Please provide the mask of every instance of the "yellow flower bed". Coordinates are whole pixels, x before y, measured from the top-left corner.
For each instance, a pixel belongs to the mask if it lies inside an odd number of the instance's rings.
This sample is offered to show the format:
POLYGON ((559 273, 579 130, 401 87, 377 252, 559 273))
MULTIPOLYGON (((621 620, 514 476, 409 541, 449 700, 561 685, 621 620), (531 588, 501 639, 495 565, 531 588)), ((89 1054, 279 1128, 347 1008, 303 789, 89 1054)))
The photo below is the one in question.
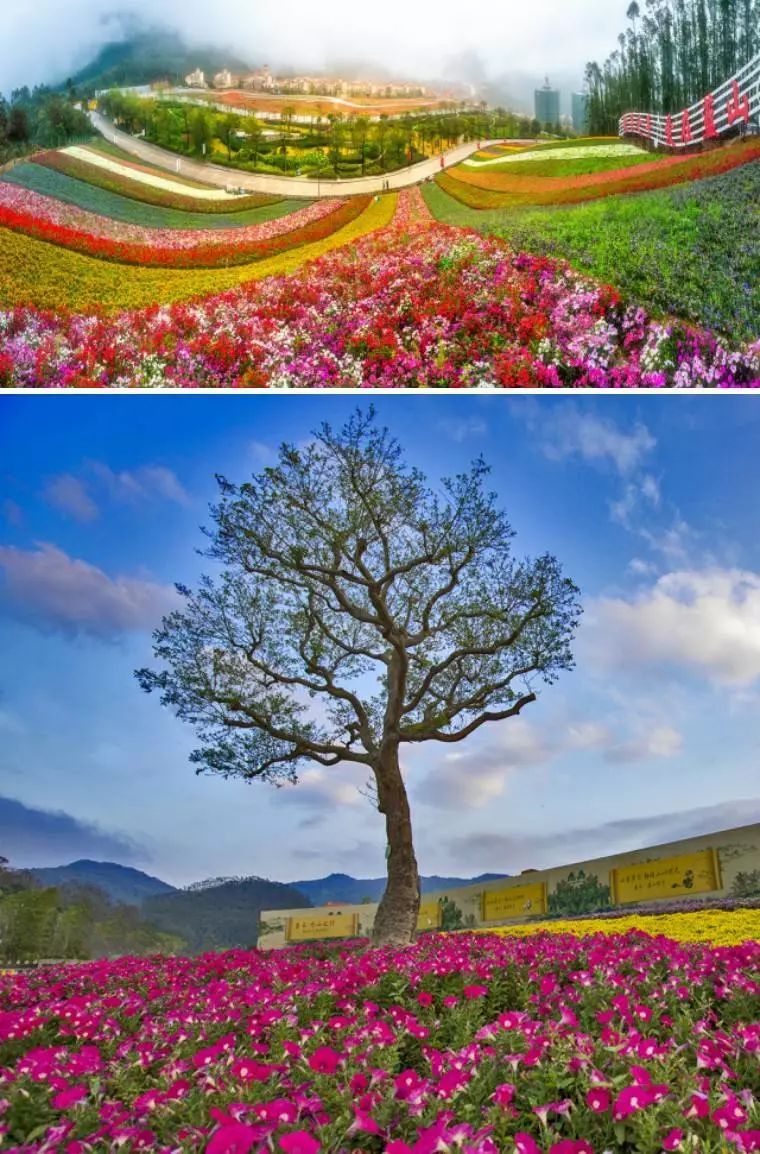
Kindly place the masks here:
POLYGON ((746 941, 760 939, 760 909, 741 909, 734 911, 710 909, 704 911, 643 916, 634 914, 617 918, 610 918, 541 922, 497 927, 492 929, 477 931, 502 935, 523 936, 544 932, 553 933, 569 933, 581 937, 592 934, 624 934, 631 930, 640 930, 653 936, 662 935, 679 942, 702 942, 724 946, 738 945, 746 941))
POLYGON ((172 302, 197 296, 219 293, 248 281, 278 274, 289 274, 307 262, 390 224, 396 209, 397 193, 390 193, 371 203, 359 217, 326 238, 268 259, 227 269, 191 270, 144 268, 99 260, 0 228, 0 308, 24 304, 55 310, 85 311, 98 305, 110 312, 172 302))

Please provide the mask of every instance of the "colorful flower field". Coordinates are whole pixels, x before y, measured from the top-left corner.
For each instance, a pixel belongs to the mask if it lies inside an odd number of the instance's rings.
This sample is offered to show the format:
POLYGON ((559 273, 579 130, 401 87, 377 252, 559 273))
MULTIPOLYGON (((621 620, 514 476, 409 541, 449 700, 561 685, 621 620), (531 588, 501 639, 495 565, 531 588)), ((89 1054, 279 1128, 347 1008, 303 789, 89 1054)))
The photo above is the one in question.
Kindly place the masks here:
POLYGON ((760 343, 734 352, 708 333, 673 322, 654 321, 641 309, 626 305, 612 288, 596 284, 559 261, 514 254, 504 242, 433 223, 418 190, 400 197, 400 209, 391 228, 369 235, 356 246, 343 246, 304 268, 297 277, 271 277, 206 299, 108 316, 52 314, 23 306, 0 313, 0 379, 6 386, 150 387, 471 388, 532 387, 731 387, 760 385, 760 343))
POLYGON ((112 220, 12 184, 0 183, 0 226, 91 256, 126 264, 173 267, 214 267, 246 263, 321 239, 358 217, 369 204, 370 197, 355 197, 345 200, 322 199, 283 217, 242 228, 209 230, 149 229, 112 220))
POLYGON ((760 1149, 760 1105, 758 1101, 760 914, 717 914, 716 933, 731 919, 730 945, 674 939, 678 918, 671 917, 670 936, 642 932, 564 932, 428 935, 406 949, 368 949, 362 943, 305 946, 269 952, 236 951, 193 958, 124 959, 77 964, 0 977, 0 1130, 8 1154, 88 1154, 100 1151, 227 1154, 571 1154, 754 1151, 760 1149))
MULTIPOLYGON (((469 207, 481 209, 529 205, 571 204, 600 198, 670 187, 684 182, 700 180, 726 172, 760 159, 760 139, 750 139, 689 157, 669 156, 623 168, 616 167, 575 176, 527 175, 513 175, 506 166, 503 171, 482 170, 462 164, 437 176, 436 181, 448 194, 469 207)), ((558 149, 556 156, 560 158, 568 153, 558 149)))

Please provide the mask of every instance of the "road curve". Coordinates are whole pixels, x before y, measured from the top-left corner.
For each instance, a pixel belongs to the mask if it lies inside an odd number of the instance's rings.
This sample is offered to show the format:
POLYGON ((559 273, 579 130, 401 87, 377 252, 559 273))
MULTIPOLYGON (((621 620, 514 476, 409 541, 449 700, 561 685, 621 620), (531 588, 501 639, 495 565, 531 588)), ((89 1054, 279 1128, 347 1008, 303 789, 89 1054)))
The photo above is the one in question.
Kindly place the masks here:
POLYGON ((482 147, 499 142, 491 139, 463 144, 443 154, 443 166, 439 155, 383 177, 367 177, 336 181, 281 177, 268 174, 254 174, 213 164, 202 163, 183 157, 121 131, 99 113, 90 111, 89 116, 94 127, 106 138, 137 158, 173 173, 223 188, 233 187, 273 195, 292 197, 348 196, 382 192, 385 187, 393 190, 411 186, 437 174, 444 167, 448 168, 459 163, 482 147))

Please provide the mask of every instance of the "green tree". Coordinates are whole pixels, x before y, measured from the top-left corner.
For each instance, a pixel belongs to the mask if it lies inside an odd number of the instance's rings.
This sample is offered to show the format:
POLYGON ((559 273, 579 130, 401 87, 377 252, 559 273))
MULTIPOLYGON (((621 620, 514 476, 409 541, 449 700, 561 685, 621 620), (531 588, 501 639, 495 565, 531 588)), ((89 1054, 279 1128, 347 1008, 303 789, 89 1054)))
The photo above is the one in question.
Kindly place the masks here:
POLYGON ((208 556, 223 567, 217 582, 204 577, 195 593, 180 585, 185 607, 167 616, 155 635, 154 653, 162 668, 136 671, 143 689, 160 691, 163 703, 197 728, 202 744, 191 756, 198 771, 251 780, 296 781, 300 766, 352 764, 369 770, 386 826, 388 877, 375 922, 375 941, 401 944, 414 938, 420 893, 409 803, 401 771, 402 752, 415 744, 456 744, 489 723, 516 717, 535 699, 537 681, 551 682, 573 663, 570 646, 579 615, 578 591, 551 555, 518 562, 511 554, 512 528, 485 485, 488 469, 480 459, 468 471, 431 488, 422 473, 404 462, 399 444, 376 422, 373 408, 356 412, 339 432, 323 424, 305 447, 281 446, 278 463, 238 487, 222 477, 208 556), (320 700, 324 713, 315 718, 304 701, 304 695, 320 700))
POLYGON ((236 134, 240 130, 241 124, 241 117, 237 114, 232 112, 224 115, 218 123, 218 129, 219 137, 226 147, 228 152, 228 160, 232 158, 232 145, 235 140, 236 134))

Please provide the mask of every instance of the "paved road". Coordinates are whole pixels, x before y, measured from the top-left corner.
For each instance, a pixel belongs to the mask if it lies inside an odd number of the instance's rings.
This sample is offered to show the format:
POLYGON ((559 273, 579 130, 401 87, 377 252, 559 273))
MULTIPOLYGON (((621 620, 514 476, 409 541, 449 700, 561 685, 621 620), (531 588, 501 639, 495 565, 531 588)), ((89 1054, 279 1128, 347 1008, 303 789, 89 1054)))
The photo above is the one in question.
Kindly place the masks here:
MULTIPOLYGON (((197 162, 177 155, 152 144, 124 133, 97 112, 90 112, 90 118, 94 126, 104 137, 141 160, 186 177, 224 188, 232 187, 279 196, 302 196, 307 197, 356 195, 381 192, 386 181, 391 190, 412 186, 441 171, 441 157, 437 156, 383 177, 368 177, 337 181, 279 177, 268 174, 253 174, 216 165, 197 162)), ((483 147, 498 142, 493 140, 462 144, 444 154, 444 167, 448 168, 459 163, 483 147)))

